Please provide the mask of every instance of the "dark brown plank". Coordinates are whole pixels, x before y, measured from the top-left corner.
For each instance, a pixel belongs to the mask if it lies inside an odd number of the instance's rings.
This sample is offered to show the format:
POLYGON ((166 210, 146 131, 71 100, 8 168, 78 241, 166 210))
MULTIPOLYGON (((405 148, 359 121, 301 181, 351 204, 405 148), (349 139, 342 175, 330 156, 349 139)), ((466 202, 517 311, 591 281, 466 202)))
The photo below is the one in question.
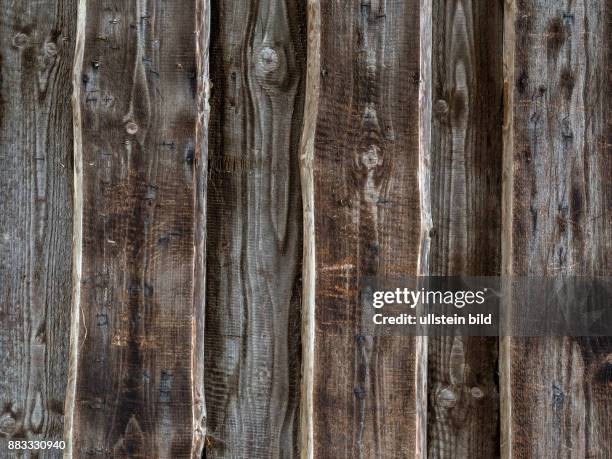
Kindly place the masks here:
MULTIPOLYGON (((66 389, 71 286, 72 178, 72 116, 69 100, 71 91, 70 76, 74 46, 76 2, 71 0, 38 2, 2 0, 0 6, 0 144, 0 439, 62 440, 64 400, 66 389)), ((0 457, 11 457, 5 441, 0 441, 0 457)), ((61 451, 44 452, 37 457, 61 457, 61 451)))
POLYGON ((353 458, 386 457, 423 457, 425 413, 420 404, 424 388, 423 339, 400 337, 379 338, 360 335, 360 288, 364 276, 415 275, 426 271, 426 251, 420 248, 427 239, 419 189, 419 106, 421 71, 420 41, 428 39, 421 36, 420 2, 411 0, 367 1, 332 1, 321 2, 320 49, 320 94, 314 145, 314 196, 316 260, 316 309, 313 412, 314 457, 353 458))
MULTIPOLYGON (((430 257, 430 274, 438 276, 499 276, 501 265, 501 162, 503 5, 501 1, 483 2, 468 0, 433 0, 432 60, 433 112, 432 122, 431 189, 433 228, 430 257)), ((428 359, 428 456, 432 458, 492 458, 499 455, 499 396, 496 380, 498 339, 492 338, 458 337, 430 337, 428 359)))
POLYGON ((302 122, 305 55, 305 3, 301 0, 267 0, 258 2, 221 0, 212 2, 211 77, 212 82, 209 157, 207 297, 205 339, 205 389, 208 431, 207 457, 292 457, 297 449, 300 355, 300 308, 299 275, 302 246, 302 216, 300 192, 298 147, 302 122))
MULTIPOLYGON (((507 11, 505 64, 508 96, 505 145, 505 162, 504 271, 513 276, 560 275, 610 275, 612 271, 612 130, 611 126, 612 104, 612 6, 608 0, 567 1, 523 0, 510 3, 507 11)), ((543 457, 600 458, 609 457, 612 446, 612 393, 610 389, 610 356, 612 352, 612 338, 568 338, 522 338, 504 339, 501 362, 502 408, 502 452, 504 457, 543 457)))
POLYGON ((114 1, 87 1, 80 4, 75 75, 75 164, 76 174, 75 241, 77 286, 73 314, 71 393, 69 398, 68 457, 191 458, 193 433, 192 348, 196 340, 193 333, 194 243, 196 185, 194 172, 196 113, 195 1, 142 0, 135 2, 114 1))

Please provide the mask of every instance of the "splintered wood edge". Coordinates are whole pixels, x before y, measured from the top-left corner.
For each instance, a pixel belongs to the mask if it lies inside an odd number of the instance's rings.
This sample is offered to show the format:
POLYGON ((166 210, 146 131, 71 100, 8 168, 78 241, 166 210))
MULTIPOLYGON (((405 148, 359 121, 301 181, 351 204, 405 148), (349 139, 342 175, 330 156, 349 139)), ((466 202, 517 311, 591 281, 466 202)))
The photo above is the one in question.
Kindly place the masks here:
POLYGON ((80 328, 80 314, 82 263, 83 197, 83 167, 81 101, 81 77, 84 53, 86 17, 86 0, 79 0, 78 4, 74 62, 72 79, 73 89, 72 99, 74 148, 73 155, 74 178, 73 197, 73 261, 71 322, 70 329, 70 349, 67 390, 65 402, 65 418, 64 433, 66 444, 64 452, 64 458, 69 459, 73 458, 73 439, 76 387, 78 367, 80 328))
MULTIPOLYGON (((433 7, 432 0, 420 0, 420 29, 419 33, 420 49, 419 116, 418 181, 420 205, 420 236, 417 272, 417 276, 425 276, 429 274, 429 253, 431 241, 430 232, 433 227, 431 205, 431 128, 432 106, 432 21, 433 7)), ((416 415, 415 430, 415 458, 427 458, 427 420, 428 336, 416 336, 415 341, 415 411, 416 415)))
MULTIPOLYGON (((516 7, 515 0, 505 0, 504 5, 504 31, 503 50, 504 94, 503 121, 502 188, 502 276, 512 276, 512 218, 513 196, 513 97, 514 89, 515 29, 516 7)), ((510 366, 511 353, 510 344, 510 337, 501 336, 499 342, 500 402, 500 438, 501 458, 512 458, 512 438, 510 366)), ((504 295, 507 303, 512 300, 504 295)))
POLYGON ((201 458, 205 446, 206 434, 206 411, 204 389, 204 332, 206 273, 206 212, 208 149, 208 126, 210 109, 209 102, 210 91, 209 70, 210 16, 210 5, 209 0, 196 0, 196 12, 195 25, 196 39, 197 91, 196 148, 194 208, 196 217, 195 221, 194 262, 194 290, 193 299, 194 303, 192 323, 192 366, 191 370, 193 421, 192 458, 201 458))
POLYGON ((313 455, 313 401, 314 379, 315 329, 315 305, 316 283, 314 184, 314 140, 316 131, 320 86, 320 41, 321 37, 320 6, 319 0, 308 0, 307 9, 307 58, 306 87, 302 135, 300 142, 300 171, 302 195, 303 222, 302 309, 302 367, 299 433, 299 449, 301 459, 311 459, 313 455))

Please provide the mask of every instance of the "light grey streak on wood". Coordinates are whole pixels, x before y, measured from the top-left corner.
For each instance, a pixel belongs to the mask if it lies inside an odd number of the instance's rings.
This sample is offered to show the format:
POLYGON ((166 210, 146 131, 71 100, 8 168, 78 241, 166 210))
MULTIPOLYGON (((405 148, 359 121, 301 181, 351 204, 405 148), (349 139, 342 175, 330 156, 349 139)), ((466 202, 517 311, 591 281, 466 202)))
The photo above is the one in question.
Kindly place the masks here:
POLYGON ((195 212, 196 223, 195 238, 194 293, 194 306, 193 310, 194 322, 192 356, 193 400, 193 420, 194 434, 192 455, 194 459, 198 459, 202 457, 205 446, 206 436, 206 411, 204 387, 205 374, 204 361, 204 347, 206 288, 206 218, 208 171, 208 132, 210 108, 209 101, 210 92, 209 69, 210 21, 210 0, 196 0, 196 38, 197 86, 197 112, 195 162, 195 179, 196 183, 195 212))
POLYGON ((302 363, 299 438, 299 450, 301 459, 310 459, 314 458, 313 417, 314 375, 315 360, 316 272, 314 185, 314 144, 320 92, 320 48, 321 32, 319 0, 308 0, 307 60, 304 117, 300 148, 300 171, 302 195, 303 217, 302 301, 302 363))
POLYGON ((77 20, 75 42, 75 50, 72 75, 72 88, 71 103, 73 114, 73 131, 74 135, 73 152, 73 164, 74 184, 72 200, 74 208, 72 244, 73 248, 72 270, 72 300, 70 318, 70 348, 67 392, 65 402, 65 417, 64 434, 66 445, 64 452, 64 458, 73 459, 73 436, 78 356, 80 345, 79 341, 81 322, 81 309, 80 311, 82 270, 83 192, 83 177, 82 126, 81 107, 79 83, 81 80, 85 39, 85 25, 87 0, 79 0, 77 6, 77 20))
MULTIPOLYGON (((66 391, 70 294, 72 204, 70 200, 72 185, 72 139, 69 78, 73 50, 75 1, 51 1, 46 2, 0 1, 0 238, 0 404, 0 440, 3 457, 20 457, 22 452, 8 450, 6 440, 61 440, 64 420, 63 402, 66 391)), ((40 458, 60 457, 61 451, 40 452, 40 458)))
MULTIPOLYGON (((420 0, 420 55, 419 118, 419 148, 418 177, 420 208, 420 240, 417 267, 418 276, 427 276, 430 271, 431 230, 433 226, 432 213, 431 178, 431 150, 432 128, 431 120, 433 103, 432 99, 433 83, 432 85, 433 45, 432 27, 433 21, 433 0, 420 0)), ((427 457, 428 415, 428 379, 429 337, 425 336, 415 337, 415 379, 416 383, 415 400, 415 458, 419 459, 427 457)))

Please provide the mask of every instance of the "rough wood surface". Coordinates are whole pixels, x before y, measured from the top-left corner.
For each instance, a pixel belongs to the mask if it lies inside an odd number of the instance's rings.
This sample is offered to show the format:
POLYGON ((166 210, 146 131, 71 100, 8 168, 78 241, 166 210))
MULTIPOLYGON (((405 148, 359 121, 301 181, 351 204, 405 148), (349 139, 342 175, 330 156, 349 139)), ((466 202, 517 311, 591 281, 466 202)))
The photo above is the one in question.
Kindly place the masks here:
POLYGON ((77 219, 75 239, 77 287, 73 315, 75 327, 72 344, 72 388, 68 408, 68 457, 183 458, 192 457, 193 418, 192 367, 195 179, 194 174, 196 113, 195 0, 169 2, 154 0, 96 2, 83 0, 80 4, 75 81, 75 128, 78 132, 75 152, 77 219))
MULTIPOLYGON (((435 0, 433 4, 433 66, 432 70, 433 100, 431 166, 431 191, 433 228, 428 273, 438 276, 494 276, 500 274, 501 188, 502 60, 502 32, 503 4, 499 1, 483 2, 468 0, 435 0)), ((458 337, 430 337, 428 359, 428 456, 432 458, 492 458, 499 455, 499 426, 498 391, 495 374, 497 369, 497 338, 458 337)))
POLYGON ((307 61, 303 125, 300 147, 300 172, 303 212, 303 249, 302 272, 302 351, 299 437, 299 451, 301 459, 312 459, 314 454, 313 431, 315 345, 316 309, 316 249, 314 178, 314 143, 320 93, 320 49, 321 13, 319 0, 307 0, 307 61))
MULTIPOLYGON (((62 440, 63 410, 67 376, 68 334, 70 317, 72 204, 70 198, 72 183, 72 116, 69 103, 71 91, 70 78, 74 45, 76 2, 51 0, 47 2, 3 1, 0 6, 0 154, 0 439, 62 440)), ((0 441, 0 457, 11 457, 5 442, 0 441)), ((59 451, 41 453, 40 457, 61 457, 59 451)))
POLYGON ((305 40, 306 3, 301 0, 264 0, 256 2, 220 0, 213 2, 212 21, 215 26, 211 40, 211 112, 209 149, 207 297, 205 339, 205 390, 208 428, 207 457, 293 457, 297 450, 298 408, 300 393, 300 264, 302 249, 302 217, 298 155, 302 121, 306 45, 305 40))
POLYGON ((320 97, 314 147, 315 222, 317 283, 313 420, 314 436, 314 458, 418 457, 422 455, 419 426, 425 414, 417 408, 422 384, 418 351, 419 339, 403 337, 378 338, 360 335, 361 324, 359 294, 363 277, 389 274, 414 275, 420 272, 421 214, 419 179, 420 16, 420 2, 400 0, 378 1, 331 1, 321 2, 321 30, 320 97))
POLYGON ((208 127, 210 111, 209 100, 210 91, 209 72, 210 18, 210 0, 196 0, 196 51, 197 73, 197 111, 195 162, 196 195, 195 250, 194 289, 194 321, 192 357, 194 434, 193 447, 193 458, 201 458, 205 447, 206 421, 206 409, 204 389, 204 376, 205 370, 204 363, 204 344, 206 289, 206 238, 208 167, 208 127))
MULTIPOLYGON (((504 271, 511 275, 610 275, 612 271, 612 160, 610 155, 612 102, 612 11, 609 0, 562 1, 522 0, 508 5, 507 40, 505 69, 508 96, 505 147, 505 216, 504 271)), ((503 394, 502 401, 502 435, 503 457, 584 458, 608 458, 612 447, 612 399, 610 395, 612 342, 611 338, 509 338, 504 340, 501 365, 503 394)))

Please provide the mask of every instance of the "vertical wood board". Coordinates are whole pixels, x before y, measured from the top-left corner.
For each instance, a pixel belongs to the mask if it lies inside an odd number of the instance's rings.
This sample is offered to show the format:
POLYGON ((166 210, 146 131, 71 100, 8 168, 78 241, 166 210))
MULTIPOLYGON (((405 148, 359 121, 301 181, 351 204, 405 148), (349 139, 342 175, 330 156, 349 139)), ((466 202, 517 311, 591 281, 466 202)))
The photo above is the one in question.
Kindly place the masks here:
POLYGON ((421 241, 421 206, 419 188, 419 170, 420 24, 420 2, 391 0, 386 2, 332 1, 321 3, 320 48, 320 95, 314 143, 314 191, 316 275, 316 308, 313 411, 314 457, 352 458, 357 457, 422 457, 420 424, 426 413, 419 410, 418 399, 422 385, 418 338, 374 337, 361 335, 359 292, 364 277, 391 274, 413 276, 424 268, 418 264, 421 241))
POLYGON ((71 457, 187 458, 192 456, 193 417, 192 366, 195 198, 196 188, 194 173, 196 114, 195 1, 81 2, 79 39, 75 78, 76 102, 75 118, 80 144, 76 146, 77 197, 81 234, 77 234, 78 284, 72 321, 77 321, 77 336, 73 336, 72 348, 74 388, 69 405, 70 424, 67 433, 71 457))
MULTIPOLYGON (((505 148, 506 161, 504 173, 506 177, 504 272, 512 276, 547 275, 610 276, 612 248, 612 205, 611 112, 612 13, 608 0, 572 2, 530 0, 509 3, 507 28, 506 75, 508 95, 505 148)), ((503 341, 502 374, 502 444, 504 457, 607 457, 612 449, 612 399, 610 395, 610 359, 612 344, 611 338, 508 338, 503 341)))
MULTIPOLYGON (((503 4, 499 1, 491 2, 436 0, 433 6, 433 49, 432 88, 433 92, 431 168, 432 236, 429 266, 431 276, 499 276, 501 265, 501 234, 502 80, 503 4)), ((433 458, 494 457, 499 456, 499 395, 496 381, 498 340, 493 337, 429 337, 428 370, 428 455, 433 458)))
MULTIPOLYGON (((0 231, 0 374, 0 440, 62 440, 64 401, 66 393, 71 284, 72 178, 72 115, 69 101, 71 92, 70 79, 74 45, 76 1, 27 2, 1 1, 0 7, 0 119, 0 231)), ((18 453, 6 449, 7 442, 1 441, 2 457, 19 457, 18 453)), ((41 451, 39 458, 60 457, 61 451, 41 451)))
POLYGON ((209 145, 207 303, 206 307, 204 388, 206 397, 208 434, 207 457, 294 457, 297 451, 298 405, 300 394, 300 272, 302 245, 302 217, 298 151, 302 124, 306 42, 306 8, 303 0, 220 1, 213 1, 211 19, 215 27, 211 39, 211 111, 209 145))

